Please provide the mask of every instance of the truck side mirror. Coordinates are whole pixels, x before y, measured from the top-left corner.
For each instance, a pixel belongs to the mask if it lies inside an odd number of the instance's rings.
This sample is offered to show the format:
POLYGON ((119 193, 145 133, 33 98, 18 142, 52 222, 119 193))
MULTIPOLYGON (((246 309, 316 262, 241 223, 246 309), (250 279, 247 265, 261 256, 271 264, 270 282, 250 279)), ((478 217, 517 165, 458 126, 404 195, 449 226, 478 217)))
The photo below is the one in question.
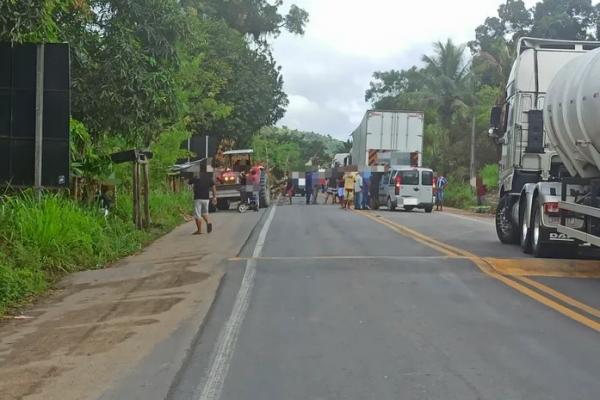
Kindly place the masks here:
POLYGON ((500 129, 501 121, 502 109, 503 108, 499 106, 495 106, 491 109, 490 122, 490 126, 496 131, 500 129))

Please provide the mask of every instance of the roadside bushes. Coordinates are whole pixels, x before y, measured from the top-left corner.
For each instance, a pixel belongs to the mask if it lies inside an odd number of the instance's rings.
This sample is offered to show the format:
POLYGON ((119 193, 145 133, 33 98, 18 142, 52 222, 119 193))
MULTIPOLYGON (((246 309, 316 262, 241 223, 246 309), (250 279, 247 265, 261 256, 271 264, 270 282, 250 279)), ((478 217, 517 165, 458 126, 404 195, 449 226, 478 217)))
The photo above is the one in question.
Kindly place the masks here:
POLYGON ((14 196, 5 196, 0 199, 0 315, 10 306, 30 296, 43 292, 53 282, 67 273, 85 269, 100 268, 114 260, 140 250, 144 244, 171 229, 183 220, 182 216, 190 207, 190 192, 173 194, 159 189, 151 193, 150 202, 153 224, 149 231, 137 231, 131 222, 131 201, 128 196, 122 196, 106 220, 98 208, 80 205, 61 194, 47 194, 39 201, 30 193, 14 196))
POLYGON ((452 207, 460 208, 464 209, 474 205, 475 203, 475 199, 474 194, 471 187, 468 182, 450 181, 444 193, 444 205, 452 207))
POLYGON ((483 182, 487 187, 488 191, 495 191, 498 189, 499 175, 499 169, 498 164, 487 164, 481 169, 479 174, 482 178, 483 182))

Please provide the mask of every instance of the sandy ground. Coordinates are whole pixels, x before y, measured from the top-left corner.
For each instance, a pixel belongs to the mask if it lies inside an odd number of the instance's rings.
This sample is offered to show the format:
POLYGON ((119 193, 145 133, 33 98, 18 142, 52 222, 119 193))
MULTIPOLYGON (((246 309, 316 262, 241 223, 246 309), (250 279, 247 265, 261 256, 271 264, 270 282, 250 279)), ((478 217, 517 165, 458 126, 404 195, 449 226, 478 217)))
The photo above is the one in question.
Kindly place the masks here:
POLYGON ((0 321, 0 399, 93 399, 101 396, 128 376, 136 372, 138 363, 185 323, 188 331, 175 346, 172 357, 156 367, 163 377, 177 372, 194 336, 210 309, 224 274, 223 260, 238 253, 262 213, 249 213, 241 215, 232 211, 214 215, 215 231, 210 235, 192 236, 193 223, 184 224, 146 248, 142 253, 129 257, 106 269, 73 274, 64 279, 55 292, 23 313, 30 318, 0 321))

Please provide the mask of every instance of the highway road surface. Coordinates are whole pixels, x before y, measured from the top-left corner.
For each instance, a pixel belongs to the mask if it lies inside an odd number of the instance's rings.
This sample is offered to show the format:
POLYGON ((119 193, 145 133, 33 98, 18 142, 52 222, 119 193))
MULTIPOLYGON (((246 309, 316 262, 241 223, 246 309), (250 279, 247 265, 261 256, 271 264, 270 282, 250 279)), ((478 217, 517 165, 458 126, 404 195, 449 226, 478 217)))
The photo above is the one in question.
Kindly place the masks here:
POLYGON ((226 278, 207 324, 199 334, 192 354, 169 392, 171 400, 248 400, 393 399, 596 400, 600 398, 600 266, 598 261, 537 260, 523 254, 518 247, 501 245, 496 238, 492 219, 446 213, 370 211, 345 211, 336 206, 304 205, 298 198, 293 205, 282 204, 261 212, 265 213, 239 257, 230 260, 226 278))

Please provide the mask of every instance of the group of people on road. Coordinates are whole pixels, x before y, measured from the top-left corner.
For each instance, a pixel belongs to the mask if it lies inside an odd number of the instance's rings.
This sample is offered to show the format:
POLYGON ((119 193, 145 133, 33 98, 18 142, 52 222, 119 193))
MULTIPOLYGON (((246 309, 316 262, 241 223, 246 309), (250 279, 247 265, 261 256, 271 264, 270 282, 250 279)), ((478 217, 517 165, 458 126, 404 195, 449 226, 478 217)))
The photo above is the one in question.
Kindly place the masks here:
MULTIPOLYGON (((368 208, 365 195, 368 191, 367 183, 363 176, 357 172, 347 172, 342 175, 326 178, 314 178, 312 174, 306 174, 304 190, 306 199, 306 204, 318 204, 319 191, 325 195, 324 204, 329 204, 331 199, 331 204, 340 204, 342 209, 351 209, 349 208, 361 209, 368 208)), ((297 189, 292 178, 287 175, 284 193, 291 205, 291 203, 297 189)))

